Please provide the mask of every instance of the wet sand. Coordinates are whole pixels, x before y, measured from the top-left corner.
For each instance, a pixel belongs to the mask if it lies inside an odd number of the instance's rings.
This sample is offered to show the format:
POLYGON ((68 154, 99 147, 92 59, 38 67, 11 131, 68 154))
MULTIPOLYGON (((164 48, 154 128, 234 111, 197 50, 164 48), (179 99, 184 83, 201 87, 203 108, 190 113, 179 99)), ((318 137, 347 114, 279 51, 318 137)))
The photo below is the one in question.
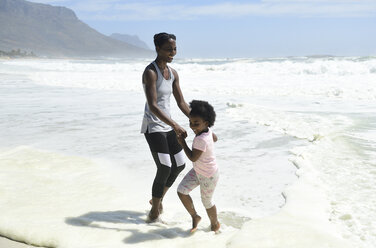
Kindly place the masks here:
POLYGON ((0 236, 0 248, 32 248, 36 246, 31 246, 23 243, 14 241, 4 237, 0 236))

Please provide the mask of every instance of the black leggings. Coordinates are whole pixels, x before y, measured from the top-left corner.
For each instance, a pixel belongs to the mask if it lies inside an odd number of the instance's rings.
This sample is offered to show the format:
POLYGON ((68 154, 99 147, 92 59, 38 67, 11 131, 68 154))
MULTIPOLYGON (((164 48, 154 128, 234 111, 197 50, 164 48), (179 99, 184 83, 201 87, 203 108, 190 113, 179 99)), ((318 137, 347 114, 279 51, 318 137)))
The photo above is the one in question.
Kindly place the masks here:
POLYGON ((178 175, 185 167, 185 160, 184 153, 180 145, 177 140, 174 130, 167 132, 145 133, 145 137, 149 145, 152 155, 157 167, 157 172, 153 183, 152 192, 153 197, 161 198, 165 187, 171 187, 178 175))

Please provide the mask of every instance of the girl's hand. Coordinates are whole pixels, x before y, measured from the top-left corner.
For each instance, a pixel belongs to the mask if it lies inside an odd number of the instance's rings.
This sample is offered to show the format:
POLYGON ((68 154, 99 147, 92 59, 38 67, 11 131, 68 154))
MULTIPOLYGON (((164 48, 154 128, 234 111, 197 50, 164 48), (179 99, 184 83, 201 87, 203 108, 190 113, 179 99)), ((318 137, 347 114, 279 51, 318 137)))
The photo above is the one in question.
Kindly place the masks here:
POLYGON ((184 144, 183 143, 183 139, 179 136, 177 136, 177 140, 180 145, 184 144))
POLYGON ((183 146, 184 142, 185 142, 185 138, 184 138, 181 136, 177 136, 177 140, 179 144, 183 146))

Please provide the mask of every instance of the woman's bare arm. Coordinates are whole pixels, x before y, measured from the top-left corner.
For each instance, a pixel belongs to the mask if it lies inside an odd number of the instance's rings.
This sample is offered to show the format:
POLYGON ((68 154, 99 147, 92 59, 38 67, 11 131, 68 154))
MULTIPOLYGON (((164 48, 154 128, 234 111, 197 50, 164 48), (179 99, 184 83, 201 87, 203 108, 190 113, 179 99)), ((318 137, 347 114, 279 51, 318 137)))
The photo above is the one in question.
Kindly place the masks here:
POLYGON ((175 79, 173 83, 173 94, 177 103, 178 106, 183 113, 188 117, 189 117, 190 109, 189 105, 186 102, 183 96, 182 92, 180 88, 179 77, 177 72, 173 69, 172 69, 175 79))
POLYGON ((143 76, 143 83, 145 88, 145 92, 148 104, 151 112, 155 115, 161 120, 165 123, 173 128, 177 134, 178 135, 183 135, 183 137, 186 137, 186 131, 181 127, 173 120, 168 116, 167 116, 165 112, 161 110, 157 104, 157 95, 156 86, 157 76, 156 72, 149 68, 150 69, 147 68, 144 73, 143 76))

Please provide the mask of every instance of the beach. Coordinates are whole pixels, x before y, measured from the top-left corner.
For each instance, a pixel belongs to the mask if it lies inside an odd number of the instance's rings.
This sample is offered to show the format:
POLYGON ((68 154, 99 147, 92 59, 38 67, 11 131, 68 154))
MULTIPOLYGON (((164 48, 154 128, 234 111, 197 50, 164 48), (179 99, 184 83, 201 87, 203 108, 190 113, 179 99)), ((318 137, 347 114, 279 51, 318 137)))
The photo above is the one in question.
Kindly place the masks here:
POLYGON ((9 248, 28 248, 33 247, 22 243, 7 239, 8 238, 0 237, 0 247, 9 248))
MULTIPOLYGON (((145 100, 141 80, 142 71, 150 61, 109 59, 95 60, 0 60, 0 191, 0 236, 0 247, 29 247, 14 240, 41 247, 172 247, 296 247, 349 247, 370 248, 376 245, 375 221, 376 217, 375 190, 376 158, 376 57, 333 57, 310 57, 221 59, 176 59, 171 65, 179 74, 182 91, 187 102, 195 99, 209 101, 216 109, 217 119, 213 129, 219 138, 215 148, 221 176, 214 197, 222 230, 219 234, 210 233, 209 223, 197 189, 191 195, 202 220, 196 233, 189 234, 190 218, 177 196, 175 188, 192 166, 189 161, 164 199, 164 211, 161 222, 150 224, 144 223, 150 207, 151 187, 156 169, 146 141, 140 131, 145 100)), ((187 144, 192 144, 193 136, 186 118, 171 99, 172 117, 188 131, 187 144)))

